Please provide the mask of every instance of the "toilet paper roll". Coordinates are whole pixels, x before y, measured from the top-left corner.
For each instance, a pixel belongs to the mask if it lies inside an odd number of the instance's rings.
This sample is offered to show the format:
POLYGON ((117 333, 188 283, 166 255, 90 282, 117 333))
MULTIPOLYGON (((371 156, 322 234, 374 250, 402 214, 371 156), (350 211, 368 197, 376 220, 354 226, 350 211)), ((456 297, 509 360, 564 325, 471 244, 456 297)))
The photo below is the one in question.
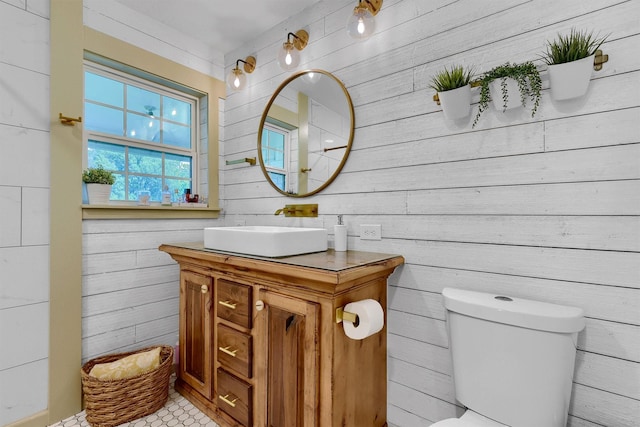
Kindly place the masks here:
POLYGON ((375 299, 366 299, 360 301, 349 303, 344 307, 344 311, 356 314, 359 320, 356 324, 348 321, 343 321, 343 325, 345 333, 350 339, 360 340, 375 334, 384 328, 384 314, 382 306, 375 299))

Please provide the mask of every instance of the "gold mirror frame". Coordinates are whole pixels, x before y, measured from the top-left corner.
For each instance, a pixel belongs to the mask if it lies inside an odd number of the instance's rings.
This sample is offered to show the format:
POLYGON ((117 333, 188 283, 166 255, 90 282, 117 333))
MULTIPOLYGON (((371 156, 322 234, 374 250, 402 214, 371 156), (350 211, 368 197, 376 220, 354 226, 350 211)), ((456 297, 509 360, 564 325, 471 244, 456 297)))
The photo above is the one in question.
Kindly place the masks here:
POLYGON ((259 162, 262 172, 269 184, 279 193, 289 197, 299 198, 306 197, 316 194, 329 186, 335 179, 341 171, 346 162, 351 150, 354 135, 355 125, 355 117, 353 103, 351 98, 344 84, 330 72, 318 69, 309 69, 294 73, 279 85, 267 104, 262 115, 258 131, 257 143, 257 147, 259 162), (351 124, 346 149, 341 161, 334 172, 324 183, 314 190, 301 194, 292 194, 285 191, 276 186, 269 176, 264 164, 262 153, 262 134, 267 117, 270 110, 276 99, 283 89, 292 81, 307 74, 308 73, 316 73, 324 75, 332 79, 338 84, 342 91, 348 104, 351 124))

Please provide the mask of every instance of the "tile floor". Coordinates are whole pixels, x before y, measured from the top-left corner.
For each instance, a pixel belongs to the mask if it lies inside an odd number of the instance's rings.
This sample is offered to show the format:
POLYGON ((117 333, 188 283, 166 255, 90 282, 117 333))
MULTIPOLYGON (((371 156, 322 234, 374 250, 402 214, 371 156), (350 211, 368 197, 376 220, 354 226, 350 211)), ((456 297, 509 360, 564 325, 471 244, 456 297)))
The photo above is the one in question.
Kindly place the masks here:
MULTIPOLYGON (((146 417, 123 424, 119 427, 181 427, 185 426, 198 427, 220 427, 214 422, 196 408, 188 401, 173 389, 174 375, 172 375, 170 381, 169 397, 167 402, 164 407, 157 412, 146 417)), ((85 410, 77 414, 50 426, 51 427, 90 427, 90 425, 86 420, 85 410)))

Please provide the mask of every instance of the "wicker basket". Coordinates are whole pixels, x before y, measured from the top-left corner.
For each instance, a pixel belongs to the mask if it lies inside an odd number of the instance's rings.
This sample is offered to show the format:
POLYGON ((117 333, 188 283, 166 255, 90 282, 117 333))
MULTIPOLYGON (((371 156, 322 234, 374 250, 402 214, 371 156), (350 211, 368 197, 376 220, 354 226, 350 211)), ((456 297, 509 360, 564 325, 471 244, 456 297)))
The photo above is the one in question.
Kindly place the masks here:
POLYGON ((168 399, 169 380, 173 361, 173 348, 169 346, 161 346, 159 368, 131 378, 118 380, 101 380, 88 375, 94 365, 102 363, 109 363, 127 356, 156 348, 159 346, 154 346, 126 353, 114 354, 93 359, 84 364, 81 369, 82 385, 86 407, 86 418, 92 427, 113 427, 132 420, 146 416, 162 408, 168 399))

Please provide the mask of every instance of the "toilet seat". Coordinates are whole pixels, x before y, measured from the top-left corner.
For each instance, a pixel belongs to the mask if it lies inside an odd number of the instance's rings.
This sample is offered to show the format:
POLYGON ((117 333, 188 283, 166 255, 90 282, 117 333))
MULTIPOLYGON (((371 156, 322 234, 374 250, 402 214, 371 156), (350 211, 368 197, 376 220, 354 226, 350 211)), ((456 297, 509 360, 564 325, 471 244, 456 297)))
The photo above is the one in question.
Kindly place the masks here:
POLYGON ((485 417, 471 410, 467 410, 460 418, 451 418, 443 420, 431 425, 431 427, 509 427, 491 419, 485 417))

